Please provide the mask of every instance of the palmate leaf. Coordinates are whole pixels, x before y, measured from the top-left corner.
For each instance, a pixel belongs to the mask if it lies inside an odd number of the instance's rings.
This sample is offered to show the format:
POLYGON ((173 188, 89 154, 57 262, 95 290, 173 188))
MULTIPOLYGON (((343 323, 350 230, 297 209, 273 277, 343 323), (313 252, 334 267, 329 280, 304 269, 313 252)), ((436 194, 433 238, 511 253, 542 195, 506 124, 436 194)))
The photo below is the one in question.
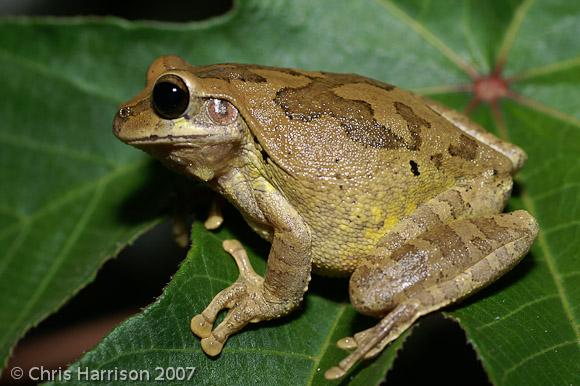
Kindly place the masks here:
MULTIPOLYGON (((117 142, 109 132, 116 104, 138 92, 147 66, 158 55, 176 53, 192 63, 245 62, 339 72, 355 72, 409 88, 462 110, 472 98, 460 85, 471 83, 470 75, 489 73, 499 62, 505 75, 513 78, 514 98, 502 101, 500 115, 483 105, 473 111, 474 120, 525 149, 530 159, 517 179, 518 187, 509 207, 526 209, 538 218, 542 230, 530 255, 507 276, 477 296, 447 313, 461 322, 494 384, 505 385, 575 384, 580 374, 580 260, 578 256, 580 153, 580 6, 566 0, 522 1, 331 1, 281 0, 270 2, 256 0, 240 2, 229 15, 208 22, 192 24, 131 23, 115 19, 9 20, 0 21, 0 87, 9 98, 0 102, 0 199, 0 357, 6 359, 11 346, 29 328, 58 307, 79 288, 91 280, 100 263, 155 221, 160 182, 145 190, 141 188, 162 174, 151 170, 142 154, 117 142)), ((241 222, 229 221, 217 237, 194 226, 192 251, 157 303, 123 324, 72 368, 108 369, 113 368, 152 369, 156 366, 197 366, 193 382, 209 384, 245 384, 275 380, 280 384, 320 384, 322 371, 341 357, 333 342, 339 337, 360 329, 369 321, 357 318, 346 302, 346 283, 315 279, 303 311, 296 316, 252 329, 231 338, 219 360, 206 359, 188 330, 187 320, 236 277, 235 265, 219 247, 219 239, 233 235, 250 245, 257 236, 240 235, 241 222), (342 297, 327 296, 341 291, 342 297)), ((375 362, 354 372, 353 383, 379 383, 393 359, 399 340, 375 362)), ((267 247, 258 243, 254 264, 263 266, 267 247)))

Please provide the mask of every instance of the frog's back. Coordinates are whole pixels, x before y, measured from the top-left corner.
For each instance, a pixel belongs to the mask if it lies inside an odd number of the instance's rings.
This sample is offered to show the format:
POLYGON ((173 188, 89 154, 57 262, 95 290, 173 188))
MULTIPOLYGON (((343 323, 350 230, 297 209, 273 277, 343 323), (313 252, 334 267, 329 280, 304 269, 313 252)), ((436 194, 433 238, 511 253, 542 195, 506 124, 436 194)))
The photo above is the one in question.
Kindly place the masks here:
POLYGON ((210 95, 228 99, 237 106, 260 145, 268 154, 269 173, 275 182, 302 214, 313 230, 314 266, 327 272, 346 273, 355 269, 358 259, 371 250, 379 239, 389 231, 400 219, 414 211, 416 207, 454 184, 457 178, 478 174, 485 169, 494 169, 499 173, 509 173, 512 165, 506 157, 466 134, 428 106, 422 98, 402 89, 357 75, 311 72, 246 65, 218 65, 194 68, 202 88, 210 95))
POLYGON ((192 71, 206 94, 231 100, 241 112, 261 145, 276 164, 293 176, 303 178, 334 178, 337 173, 348 173, 351 178, 367 177, 367 165, 383 164, 390 159, 399 159, 402 153, 419 154, 430 159, 430 163, 438 169, 445 169, 447 174, 465 175, 480 166, 509 167, 503 156, 473 139, 429 107, 421 97, 388 84, 357 75, 314 72, 243 64, 222 64, 202 67, 193 67, 192 71))

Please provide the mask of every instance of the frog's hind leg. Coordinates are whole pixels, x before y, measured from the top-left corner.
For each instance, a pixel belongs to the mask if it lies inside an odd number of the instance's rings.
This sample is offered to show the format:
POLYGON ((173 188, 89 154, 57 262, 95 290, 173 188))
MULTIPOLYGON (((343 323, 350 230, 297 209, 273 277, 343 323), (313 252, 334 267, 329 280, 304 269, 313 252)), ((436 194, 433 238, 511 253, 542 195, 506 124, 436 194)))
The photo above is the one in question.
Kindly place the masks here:
POLYGON ((362 359, 377 355, 393 340, 409 327, 419 317, 461 299, 486 286, 513 267, 528 251, 537 234, 538 227, 534 218, 524 211, 453 221, 434 228, 414 238, 381 259, 371 260, 357 269, 351 277, 350 288, 351 302, 358 311, 365 314, 384 317, 377 325, 354 336, 339 341, 339 346, 356 349, 335 367, 328 370, 325 375, 329 380, 341 377, 355 364, 362 359))
POLYGON ((356 346, 356 350, 339 362, 338 366, 332 367, 325 372, 325 379, 336 379, 344 376, 349 369, 363 358, 372 357, 367 355, 370 351, 379 353, 382 349, 376 349, 386 341, 385 346, 409 327, 419 316, 420 304, 414 301, 410 301, 399 305, 395 308, 376 325, 372 328, 364 331, 363 338, 356 346))

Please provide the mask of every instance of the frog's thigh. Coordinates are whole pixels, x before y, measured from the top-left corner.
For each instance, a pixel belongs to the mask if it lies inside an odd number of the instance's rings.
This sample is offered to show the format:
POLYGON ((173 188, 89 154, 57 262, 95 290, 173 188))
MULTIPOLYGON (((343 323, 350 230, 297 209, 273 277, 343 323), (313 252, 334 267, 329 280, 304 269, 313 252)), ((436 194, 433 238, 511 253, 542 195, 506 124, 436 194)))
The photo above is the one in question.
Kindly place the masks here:
POLYGON ((340 376, 360 359, 378 354, 390 342, 396 338, 419 317, 465 297, 492 282, 512 267, 527 253, 537 234, 538 227, 534 218, 524 210, 510 213, 455 221, 428 231, 403 245, 388 256, 371 261, 357 269, 351 277, 350 286, 351 303, 361 313, 384 317, 376 326, 345 340, 338 342, 345 346, 358 348, 329 372, 328 377, 340 376))
POLYGON ((422 234, 394 251, 390 255, 370 262, 358 268, 351 277, 350 286, 351 299, 355 307, 362 313, 373 315, 383 315, 397 305, 409 299, 419 300, 425 313, 461 298, 487 284, 511 268, 529 249, 537 233, 537 225, 535 219, 525 211, 514 212, 470 219, 463 219, 439 226, 422 234))
POLYGON ((512 186, 512 180, 510 176, 497 176, 490 170, 479 176, 459 182, 455 185, 426 202, 418 206, 412 214, 402 220, 384 237, 377 244, 379 251, 375 256, 384 256, 401 246, 406 242, 429 230, 458 219, 465 218, 471 218, 489 215, 501 212, 510 195, 512 186))

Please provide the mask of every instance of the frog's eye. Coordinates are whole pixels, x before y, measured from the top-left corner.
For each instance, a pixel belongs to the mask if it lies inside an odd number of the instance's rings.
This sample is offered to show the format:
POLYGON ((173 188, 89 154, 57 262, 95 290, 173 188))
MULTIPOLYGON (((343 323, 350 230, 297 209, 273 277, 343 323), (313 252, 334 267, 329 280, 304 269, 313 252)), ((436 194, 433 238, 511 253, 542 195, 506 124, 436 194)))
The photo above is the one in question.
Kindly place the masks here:
POLYGON ((233 123, 237 119, 238 115, 238 111, 235 106, 226 100, 218 99, 212 98, 214 99, 209 99, 206 103, 207 112, 210 118, 215 124, 222 125, 227 125, 233 123))
POLYGON ((152 105, 157 114, 161 117, 167 119, 175 119, 181 117, 187 110, 189 103, 189 91, 184 81, 178 76, 170 74, 171 75, 165 75, 158 79, 152 91, 152 105))

